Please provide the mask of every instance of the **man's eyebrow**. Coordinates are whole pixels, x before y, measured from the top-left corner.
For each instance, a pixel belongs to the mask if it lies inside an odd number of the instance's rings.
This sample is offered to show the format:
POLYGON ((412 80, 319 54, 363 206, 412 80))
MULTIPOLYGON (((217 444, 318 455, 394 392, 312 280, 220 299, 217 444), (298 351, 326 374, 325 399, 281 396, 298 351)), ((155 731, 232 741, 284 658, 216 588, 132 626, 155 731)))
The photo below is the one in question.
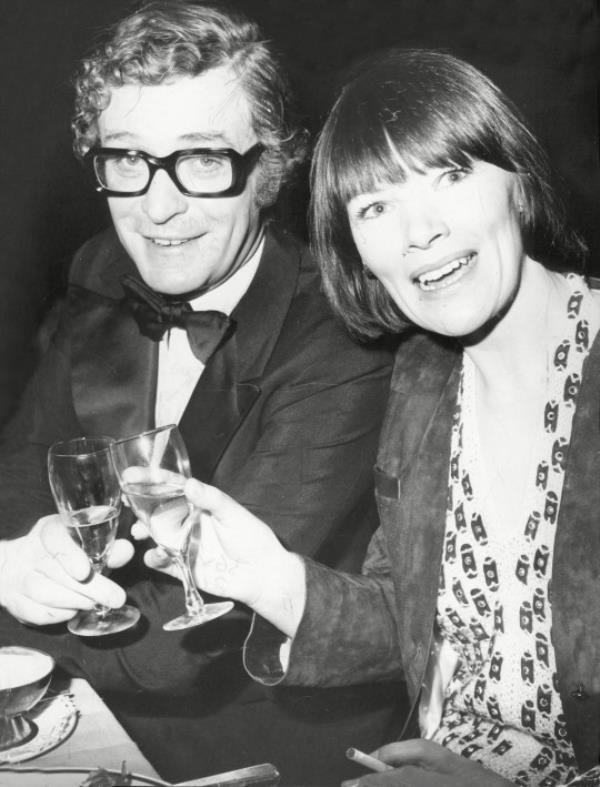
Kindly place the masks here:
POLYGON ((102 136, 104 137, 104 142, 111 142, 120 141, 124 139, 132 139, 134 135, 132 135, 127 132, 110 132, 102 136))
MULTIPOLYGON (((193 132, 183 134, 178 137, 178 144, 192 144, 213 145, 220 147, 234 147, 229 138, 221 133, 193 132)), ((104 136, 104 143, 126 141, 131 145, 137 145, 138 136, 126 131, 107 132, 104 136)))
POLYGON ((183 142, 193 143, 216 144, 222 147, 232 147, 231 142, 227 136, 222 133, 192 132, 180 136, 177 138, 183 142))

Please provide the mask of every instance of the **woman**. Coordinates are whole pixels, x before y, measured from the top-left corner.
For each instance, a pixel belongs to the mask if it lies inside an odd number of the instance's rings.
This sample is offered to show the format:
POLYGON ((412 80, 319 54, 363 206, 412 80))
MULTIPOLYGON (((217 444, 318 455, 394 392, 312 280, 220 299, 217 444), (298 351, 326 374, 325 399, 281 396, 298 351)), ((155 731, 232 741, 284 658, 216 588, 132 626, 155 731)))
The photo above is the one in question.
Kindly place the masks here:
POLYGON ((377 753, 396 769, 360 783, 407 785, 563 785, 594 767, 600 750, 600 531, 595 513, 600 507, 600 444, 597 392, 600 388, 600 303, 575 271, 583 264, 584 245, 566 228, 541 149, 510 102, 478 70, 444 53, 397 49, 371 59, 346 85, 326 122, 315 153, 312 176, 314 242, 330 301, 352 331, 364 337, 403 332, 375 472, 381 522, 360 577, 340 574, 286 552, 259 521, 213 489, 191 481, 189 498, 207 513, 195 575, 201 588, 245 601, 277 629, 257 618, 245 651, 246 667, 265 683, 345 684, 404 674, 424 740, 392 744, 377 753))

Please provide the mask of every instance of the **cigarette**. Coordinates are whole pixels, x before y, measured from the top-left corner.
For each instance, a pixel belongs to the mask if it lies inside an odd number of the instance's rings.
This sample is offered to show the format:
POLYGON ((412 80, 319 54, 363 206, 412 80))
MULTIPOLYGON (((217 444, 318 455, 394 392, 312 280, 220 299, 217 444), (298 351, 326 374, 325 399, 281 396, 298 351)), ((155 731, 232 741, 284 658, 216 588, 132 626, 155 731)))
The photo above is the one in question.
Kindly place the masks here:
POLYGON ((383 772, 394 769, 389 765, 380 760, 357 749, 352 747, 347 749, 346 754, 347 758, 356 762, 376 772, 383 772))

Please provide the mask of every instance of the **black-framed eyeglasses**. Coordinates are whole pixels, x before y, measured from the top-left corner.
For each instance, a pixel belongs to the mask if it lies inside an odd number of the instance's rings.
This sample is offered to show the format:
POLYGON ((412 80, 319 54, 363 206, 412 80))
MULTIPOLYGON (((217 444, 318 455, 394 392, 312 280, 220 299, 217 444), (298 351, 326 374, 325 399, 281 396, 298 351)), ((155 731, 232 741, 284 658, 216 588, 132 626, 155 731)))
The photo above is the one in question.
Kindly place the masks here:
POLYGON ((96 179, 98 190, 109 196, 131 197, 146 194, 157 170, 164 169, 182 194, 188 196, 209 198, 235 196, 243 192, 248 178, 264 150, 264 145, 257 143, 243 154, 231 149, 194 148, 176 151, 165 157, 152 156, 141 150, 123 148, 99 147, 90 149, 84 159, 90 164, 96 179))

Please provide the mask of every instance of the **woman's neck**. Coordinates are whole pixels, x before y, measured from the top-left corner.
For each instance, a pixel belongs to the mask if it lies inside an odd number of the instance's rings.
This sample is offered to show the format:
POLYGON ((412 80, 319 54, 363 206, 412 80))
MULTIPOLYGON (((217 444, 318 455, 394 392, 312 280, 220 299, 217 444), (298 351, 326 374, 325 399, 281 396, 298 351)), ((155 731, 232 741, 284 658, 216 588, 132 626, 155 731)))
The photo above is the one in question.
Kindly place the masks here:
POLYGON ((546 383, 548 343, 563 305, 561 294, 562 287, 560 274, 550 272, 538 263, 526 257, 518 291, 506 312, 484 336, 472 342, 465 342, 464 349, 475 367, 480 395, 492 400, 507 401, 539 390, 546 383))

